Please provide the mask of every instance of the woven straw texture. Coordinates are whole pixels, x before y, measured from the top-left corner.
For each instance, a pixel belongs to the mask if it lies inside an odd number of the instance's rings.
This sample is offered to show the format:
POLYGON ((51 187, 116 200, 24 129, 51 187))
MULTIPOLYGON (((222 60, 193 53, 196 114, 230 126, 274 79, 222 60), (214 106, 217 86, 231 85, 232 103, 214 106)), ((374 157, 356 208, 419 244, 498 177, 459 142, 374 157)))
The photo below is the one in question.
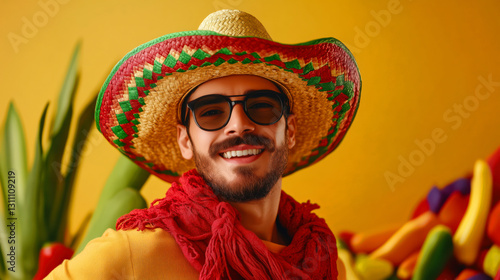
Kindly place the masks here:
POLYGON ((205 18, 197 30, 207 30, 230 36, 242 36, 257 37, 272 40, 270 36, 265 29, 265 27, 253 16, 247 13, 237 10, 221 10, 211 14, 205 18))
MULTIPOLYGON (((210 79, 237 74, 248 74, 261 76, 277 82, 289 92, 297 120, 296 145, 290 152, 286 175, 308 166, 320 160, 336 148, 349 128, 358 107, 361 87, 360 75, 353 57, 337 39, 328 38, 295 45, 284 45, 260 37, 269 36, 263 27, 254 28, 253 22, 243 33, 246 37, 239 37, 203 30, 176 33, 164 36, 138 47, 123 58, 115 67, 101 90, 96 110, 96 125, 109 142, 142 167, 170 183, 187 170, 194 168, 194 162, 183 159, 176 142, 176 125, 179 121, 178 110, 180 102, 190 89, 210 79)), ((231 17, 244 27, 247 20, 259 22, 253 17, 238 11, 231 17)), ((221 25, 209 16, 199 28, 212 28, 221 25)), ((215 18, 228 20, 220 15, 215 18)), ((239 30, 235 26, 230 30, 239 30)))

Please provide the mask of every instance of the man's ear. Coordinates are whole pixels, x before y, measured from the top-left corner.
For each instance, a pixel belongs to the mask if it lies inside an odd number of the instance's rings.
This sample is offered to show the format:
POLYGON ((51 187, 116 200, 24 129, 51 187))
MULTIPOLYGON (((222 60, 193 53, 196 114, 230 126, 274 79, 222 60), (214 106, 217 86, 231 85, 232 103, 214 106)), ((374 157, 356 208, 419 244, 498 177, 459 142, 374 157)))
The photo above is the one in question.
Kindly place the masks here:
POLYGON ((296 131, 296 120, 295 115, 291 114, 287 116, 287 122, 288 128, 287 132, 288 142, 288 148, 290 149, 294 147, 296 142, 296 137, 295 139, 296 131))
POLYGON ((184 125, 178 124, 177 125, 177 140, 182 156, 187 160, 188 160, 192 159, 193 155, 193 153, 192 144, 188 134, 187 129, 184 125))

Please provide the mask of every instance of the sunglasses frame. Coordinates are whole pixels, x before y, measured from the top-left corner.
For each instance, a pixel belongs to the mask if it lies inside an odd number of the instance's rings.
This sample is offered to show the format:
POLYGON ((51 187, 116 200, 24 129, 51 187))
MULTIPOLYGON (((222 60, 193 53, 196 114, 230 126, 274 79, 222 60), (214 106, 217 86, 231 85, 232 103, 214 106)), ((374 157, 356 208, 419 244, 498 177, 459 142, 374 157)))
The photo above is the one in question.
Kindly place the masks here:
MULTIPOLYGON (((283 93, 270 90, 261 90, 257 91, 253 91, 247 94, 241 95, 230 95, 212 94, 203 96, 191 101, 187 102, 186 106, 191 112, 193 118, 197 126, 201 129, 205 131, 216 131, 221 129, 225 127, 228 123, 231 118, 233 109, 236 104, 241 104, 246 116, 253 122, 259 125, 271 125, 277 122, 281 119, 283 115, 287 116, 288 112, 288 106, 287 97, 283 93), (195 105, 200 99, 208 97, 213 97, 215 96, 219 96, 226 101, 229 105, 229 114, 224 124, 219 127, 215 129, 208 129, 204 128, 199 124, 193 109, 195 105), (254 120, 249 114, 246 105, 247 100, 258 94, 263 95, 267 94, 270 96, 275 95, 280 102, 281 110, 279 117, 275 121, 271 123, 261 123, 254 120), (242 100, 231 100, 230 97, 246 97, 242 100)), ((185 126, 189 120, 189 113, 186 113, 183 122, 185 126)))

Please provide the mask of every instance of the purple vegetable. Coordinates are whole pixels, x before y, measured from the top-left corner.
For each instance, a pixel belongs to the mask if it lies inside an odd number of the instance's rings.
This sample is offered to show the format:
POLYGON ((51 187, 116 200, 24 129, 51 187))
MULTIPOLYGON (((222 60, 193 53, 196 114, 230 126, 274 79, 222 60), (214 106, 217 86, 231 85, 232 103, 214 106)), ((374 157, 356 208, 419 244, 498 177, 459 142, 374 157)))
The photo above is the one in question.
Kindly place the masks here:
POLYGON ((481 273, 480 273, 478 274, 477 274, 471 277, 467 278, 467 280, 492 280, 492 278, 485 274, 481 273))
POLYGON ((460 191, 463 195, 467 195, 470 194, 470 179, 466 178, 460 178, 451 183, 442 189, 442 193, 445 195, 446 199, 447 199, 449 195, 455 191, 460 191))
POLYGON ((443 194, 440 189, 439 189, 435 186, 433 186, 431 190, 429 192, 427 196, 427 200, 429 205, 429 208, 432 212, 437 214, 446 200, 445 196, 443 194))

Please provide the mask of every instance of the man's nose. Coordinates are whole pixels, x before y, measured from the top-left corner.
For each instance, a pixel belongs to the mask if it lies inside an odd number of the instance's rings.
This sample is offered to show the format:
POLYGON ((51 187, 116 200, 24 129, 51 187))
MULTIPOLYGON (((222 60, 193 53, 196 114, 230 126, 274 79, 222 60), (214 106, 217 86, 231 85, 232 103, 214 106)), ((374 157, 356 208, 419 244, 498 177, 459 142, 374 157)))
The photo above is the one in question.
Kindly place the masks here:
POLYGON ((242 134, 252 132, 256 129, 255 128, 256 124, 251 120, 248 117, 244 111, 243 104, 235 104, 232 111, 230 119, 224 129, 225 134, 229 135, 232 134, 242 134))

